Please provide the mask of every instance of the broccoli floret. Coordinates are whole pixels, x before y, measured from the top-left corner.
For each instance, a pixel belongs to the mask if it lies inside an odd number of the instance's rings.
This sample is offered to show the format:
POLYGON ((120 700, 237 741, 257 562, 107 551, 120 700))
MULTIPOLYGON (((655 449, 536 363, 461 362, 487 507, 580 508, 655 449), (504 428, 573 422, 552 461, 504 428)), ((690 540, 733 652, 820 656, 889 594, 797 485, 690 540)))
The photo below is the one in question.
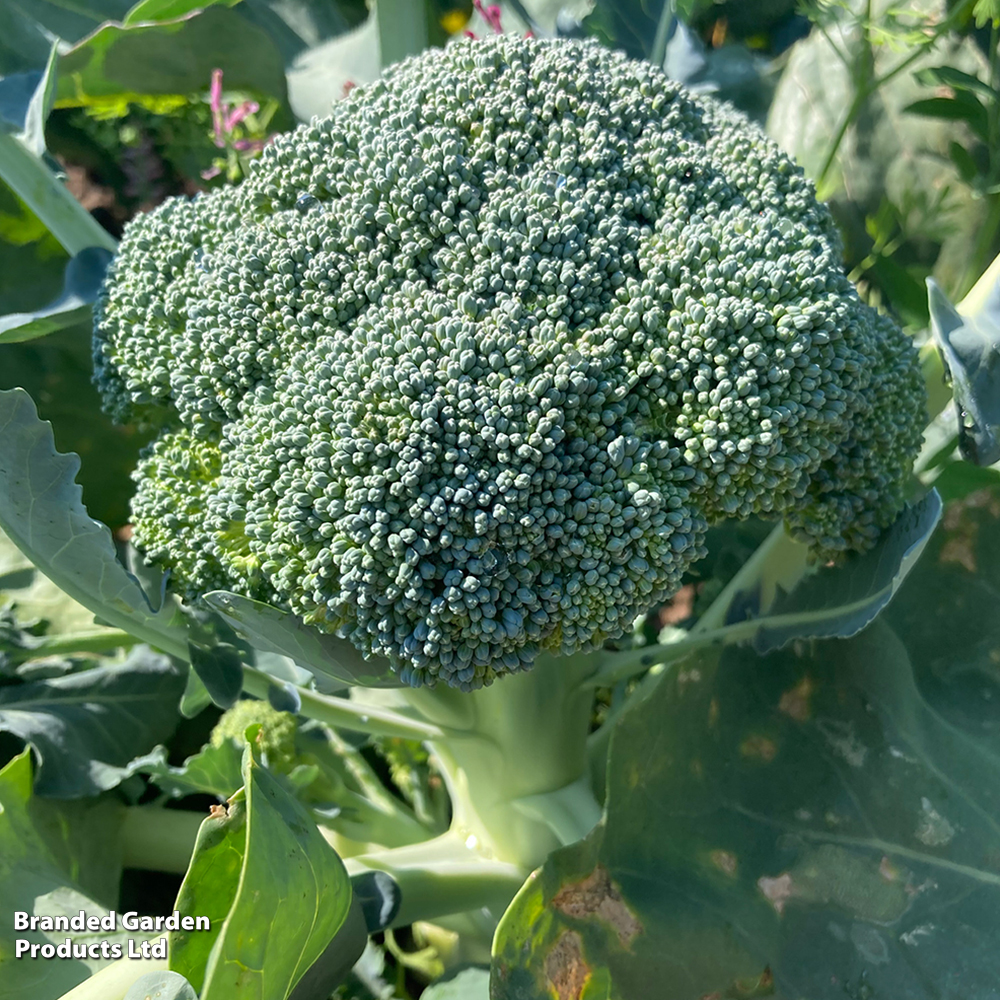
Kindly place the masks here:
POLYGON ((164 434, 142 453, 140 462, 132 476, 137 488, 132 503, 133 544, 153 563, 164 562, 170 566, 176 589, 183 595, 195 599, 200 593, 229 587, 225 572, 220 564, 213 538, 213 526, 205 524, 207 497, 217 489, 222 464, 218 444, 196 438, 185 427, 164 434))
POLYGON ((247 727, 256 724, 261 724, 260 746, 265 755, 268 766, 273 772, 287 774, 296 766, 299 757, 295 742, 297 723, 294 714, 274 709, 268 701, 252 699, 244 699, 237 702, 220 717, 210 736, 210 745, 218 748, 231 739, 242 749, 247 743, 245 735, 247 727))
POLYGON ((209 590, 232 589, 265 601, 273 594, 259 573, 259 560, 251 551, 243 524, 212 510, 220 485, 222 459, 218 441, 195 436, 187 427, 166 431, 143 452, 132 477, 138 486, 132 500, 133 543, 149 561, 171 567, 176 592, 194 602, 209 590))
POLYGON ((914 349, 893 323, 863 304, 842 271, 839 234, 801 170, 754 126, 728 106, 691 96, 653 67, 587 43, 502 37, 464 41, 405 60, 372 86, 357 88, 327 117, 274 140, 241 186, 164 205, 129 225, 99 302, 95 347, 99 383, 110 411, 161 428, 162 437, 142 466, 135 510, 142 540, 162 511, 173 511, 184 530, 159 534, 146 545, 194 593, 223 579, 232 591, 262 594, 322 629, 346 636, 367 654, 384 654, 409 684, 446 682, 469 690, 530 665, 539 653, 584 651, 627 631, 637 614, 674 593, 687 566, 703 555, 706 526, 729 515, 779 514, 825 558, 867 546, 897 515, 923 423, 924 393, 914 349), (157 459, 179 441, 212 457, 166 467, 157 459))

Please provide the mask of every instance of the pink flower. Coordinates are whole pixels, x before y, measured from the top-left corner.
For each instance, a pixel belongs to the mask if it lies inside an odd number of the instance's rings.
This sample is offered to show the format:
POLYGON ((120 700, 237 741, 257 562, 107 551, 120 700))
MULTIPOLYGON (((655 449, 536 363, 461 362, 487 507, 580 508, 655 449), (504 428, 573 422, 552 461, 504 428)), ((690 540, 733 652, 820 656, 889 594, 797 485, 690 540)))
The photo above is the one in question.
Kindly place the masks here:
POLYGON ((236 130, 247 118, 260 110, 259 104, 252 100, 243 101, 239 106, 234 107, 223 100, 223 71, 218 68, 212 70, 210 92, 210 104, 212 120, 212 137, 216 147, 227 151, 227 158, 218 158, 211 167, 203 171, 201 175, 203 179, 210 180, 222 174, 229 160, 228 174, 239 173, 232 159, 232 153, 259 153, 264 147, 268 140, 261 138, 238 138, 236 130))
POLYGON ((473 0, 473 6, 480 14, 491 28, 495 34, 502 34, 501 17, 500 6, 493 4, 484 7, 482 0, 473 0))
POLYGON ((210 94, 210 104, 213 112, 217 112, 221 111, 223 70, 216 68, 212 72, 210 94))
POLYGON ((225 127, 224 112, 222 102, 222 85, 223 71, 217 68, 212 71, 210 94, 210 105, 212 113, 214 138, 215 145, 220 148, 225 148, 225 127))
POLYGON ((237 108, 231 111, 225 120, 225 131, 231 131, 238 124, 244 120, 249 114, 253 114, 259 111, 259 104, 254 101, 246 101, 237 108))

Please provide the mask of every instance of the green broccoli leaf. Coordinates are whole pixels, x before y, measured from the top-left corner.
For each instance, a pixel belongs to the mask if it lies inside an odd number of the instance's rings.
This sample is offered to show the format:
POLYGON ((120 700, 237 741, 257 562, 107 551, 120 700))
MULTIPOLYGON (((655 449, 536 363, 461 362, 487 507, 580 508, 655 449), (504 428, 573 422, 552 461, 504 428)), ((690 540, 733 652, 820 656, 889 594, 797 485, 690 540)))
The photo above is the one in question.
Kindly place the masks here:
POLYGON ((203 596, 205 601, 237 632, 261 652, 281 654, 290 658, 299 666, 347 685, 359 684, 369 687, 398 687, 401 682, 391 672, 387 662, 377 657, 366 658, 348 641, 310 628, 295 615, 262 602, 224 591, 213 591, 203 596))
POLYGON ((251 743, 243 754, 243 790, 231 799, 227 809, 203 822, 192 861, 175 905, 184 914, 209 916, 211 931, 173 932, 170 941, 170 968, 186 976, 204 1000, 234 1000, 250 996, 278 1000, 298 996, 304 982, 317 991, 303 995, 325 996, 340 982, 363 950, 366 937, 364 918, 352 896, 351 885, 342 863, 303 808, 254 757, 251 743))
POLYGON ((232 6, 239 0, 139 0, 127 13, 121 22, 123 27, 129 27, 136 24, 167 21, 177 19, 209 6, 214 2, 220 2, 227 6, 232 6))
POLYGON ((52 44, 43 72, 27 74, 14 81, 0 79, 0 179, 13 190, 50 233, 73 255, 90 247, 115 248, 116 242, 76 200, 45 159, 45 123, 55 98, 59 55, 56 44, 52 44))
POLYGON ((55 451, 51 425, 38 419, 32 399, 22 389, 0 391, 0 493, 5 501, 0 511, 0 527, 14 543, 59 588, 108 623, 121 628, 184 660, 187 655, 187 634, 176 603, 169 603, 154 614, 142 589, 118 561, 108 527, 90 518, 81 501, 81 490, 74 480, 80 463, 76 455, 63 455, 55 451))
MULTIPOLYGON (((77 480, 82 489, 83 501, 91 516, 116 529, 128 522, 128 501, 134 488, 130 476, 146 438, 132 426, 118 426, 100 409, 100 398, 92 382, 91 322, 87 321, 29 342, 0 345, 0 389, 22 388, 30 394, 37 405, 40 417, 52 423, 57 451, 77 453, 83 462, 77 480)), ((28 312, 38 304, 56 297, 59 288, 45 289, 32 285, 24 265, 5 273, 3 255, 7 245, 0 243, 0 299, 28 312), (26 299, 12 297, 22 286, 32 294, 26 299)), ((63 270, 62 262, 56 259, 60 275, 63 270)))
POLYGON ((0 11, 0 74, 30 71, 44 64, 47 55, 50 51, 53 37, 74 42, 96 29, 103 21, 123 18, 133 0, 91 0, 86 5, 50 3, 45 0, 28 0, 22 3, 6 5, 0 11))
POLYGON ((1000 971, 1000 878, 996 863, 1000 777, 995 711, 996 589, 1000 494, 986 491, 974 501, 949 506, 934 538, 887 613, 853 639, 800 643, 762 657, 747 648, 700 651, 664 675, 649 697, 625 713, 612 738, 605 819, 589 838, 554 854, 516 898, 497 931, 492 987, 495 1000, 540 1000, 556 993, 646 998, 651 981, 665 1000, 701 996, 807 996, 814 1000, 887 996, 926 1000, 948 996, 985 1000, 993 996, 1000 971), (956 634, 983 636, 955 661, 956 634))
POLYGON ((221 643, 208 648, 191 642, 189 646, 189 655, 192 668, 204 685, 213 703, 222 708, 229 708, 237 701, 243 684, 243 663, 239 651, 230 644, 221 643))
POLYGON ((124 663, 102 666, 61 677, 0 688, 0 731, 11 732, 31 745, 40 760, 36 788, 41 795, 68 798, 91 795, 114 787, 139 767, 136 758, 170 736, 178 720, 177 704, 184 687, 184 672, 163 656, 137 646, 124 663))
POLYGON ((58 57, 57 47, 52 45, 43 71, 14 75, 0 79, 0 130, 17 135, 28 150, 36 156, 41 157, 45 151, 44 127, 54 99, 56 77, 54 72, 58 57))
POLYGON ((22 661, 29 658, 40 643, 40 637, 38 633, 38 623, 19 621, 13 606, 9 604, 0 608, 0 677, 12 673, 22 661))
POLYGON ((980 466, 991 466, 1000 460, 1000 280, 993 266, 982 279, 985 284, 975 310, 959 313, 932 278, 927 281, 931 316, 931 329, 953 388, 954 398, 959 417, 959 447, 964 458, 980 466))
POLYGON ((89 319, 93 302, 101 285, 107 265, 113 255, 104 247, 89 247, 74 255, 66 266, 62 293, 53 302, 32 312, 0 316, 0 344, 16 343, 41 337, 53 332, 71 327, 89 319))
POLYGON ((170 22, 104 23, 60 59, 57 98, 61 106, 78 104, 104 110, 126 108, 129 102, 145 103, 154 107, 164 98, 176 99, 208 90, 213 70, 222 68, 227 89, 278 100, 283 108, 273 126, 281 130, 293 122, 287 108, 287 92, 282 55, 264 30, 229 7, 218 4, 186 12, 170 22))
POLYGON ((150 778, 163 792, 175 798, 197 793, 208 793, 224 800, 232 796, 242 785, 241 766, 241 751, 233 741, 227 739, 217 746, 207 745, 199 752, 186 759, 180 767, 171 766, 167 761, 165 748, 160 747, 144 761, 139 770, 150 778))
MULTIPOLYGON (((26 750, 0 770, 0 893, 7 915, 19 911, 34 915, 78 917, 81 910, 88 916, 106 917, 108 912, 71 872, 79 872, 93 880, 95 875, 116 889, 121 863, 119 840, 120 816, 117 809, 89 804, 86 813, 64 812, 62 804, 40 802, 32 794, 31 754, 26 750)), ((18 938, 34 945, 64 945, 67 938, 77 944, 98 944, 103 940, 121 945, 125 934, 104 931, 65 931, 15 930, 9 917, 0 930, 0 979, 5 1000, 54 1000, 109 962, 100 958, 36 960, 16 957, 15 942, 18 938)))
POLYGON ((75 669, 87 661, 71 658, 111 652, 131 646, 134 642, 122 632, 95 625, 92 613, 64 593, 34 567, 0 530, 0 673, 32 681, 51 671, 50 677, 75 669))

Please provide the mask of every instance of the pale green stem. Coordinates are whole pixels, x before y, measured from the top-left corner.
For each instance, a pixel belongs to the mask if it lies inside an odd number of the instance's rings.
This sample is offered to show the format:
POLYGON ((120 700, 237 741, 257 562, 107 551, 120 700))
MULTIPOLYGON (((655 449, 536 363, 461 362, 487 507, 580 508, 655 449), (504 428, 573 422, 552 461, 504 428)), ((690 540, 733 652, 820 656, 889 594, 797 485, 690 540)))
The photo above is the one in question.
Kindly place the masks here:
POLYGON ((346 859, 345 866, 351 876, 374 870, 387 871, 401 887, 402 907, 392 926, 404 926, 416 920, 433 920, 446 915, 488 908, 496 921, 525 880, 525 874, 519 866, 485 858, 476 850, 467 847, 453 831, 429 841, 386 851, 372 852, 346 859))
POLYGON ((333 800, 343 811, 333 819, 320 819, 320 823, 344 837, 360 843, 384 845, 388 849, 423 842, 431 836, 431 832, 414 817, 405 812, 403 807, 387 809, 376 805, 358 793, 346 789, 333 800))
POLYGON ((380 844, 390 847, 427 840, 434 832, 414 815, 410 808, 390 793, 358 750, 340 737, 334 729, 326 728, 326 745, 312 751, 322 768, 330 770, 335 776, 333 780, 342 784, 343 788, 333 796, 334 803, 342 809, 341 814, 329 822, 329 826, 350 839, 380 844))
POLYGON ((129 649, 140 641, 128 632, 116 629, 108 629, 100 631, 86 631, 74 633, 64 633, 40 637, 32 648, 23 652, 23 656, 33 658, 84 653, 105 653, 118 649, 129 649))
POLYGON ((767 537, 737 572, 691 630, 691 636, 699 635, 722 627, 734 597, 751 586, 753 581, 760 577, 762 568, 767 564, 775 550, 787 542, 788 538, 783 523, 778 523, 767 537))
MULTIPOLYGON (((325 695, 300 687, 295 688, 301 700, 301 714, 332 726, 375 735, 400 737, 421 740, 441 738, 446 734, 441 727, 411 718, 399 713, 373 705, 364 704, 348 699, 325 695)), ((266 674, 254 668, 244 667, 244 691, 261 699, 266 699, 270 688, 274 681, 266 674)))
POLYGON ((359 750, 343 739, 333 730, 328 730, 330 745, 341 763, 345 772, 372 803, 384 812, 397 812, 408 816, 411 821, 415 819, 386 787, 359 750))
POLYGON ((187 871, 199 829, 207 814, 183 810, 167 809, 155 805, 126 808, 122 832, 124 867, 183 874, 187 871))
POLYGON ((25 203, 70 254, 74 255, 88 247, 99 246, 114 252, 118 244, 76 200, 42 160, 31 153, 12 135, 0 131, 0 176, 25 203))
POLYGON ((489 687, 468 693, 445 687, 354 692, 355 698, 394 707, 408 706, 430 722, 449 729, 447 737, 427 740, 445 780, 453 806, 452 833, 485 857, 515 864, 525 876, 556 848, 585 836, 598 820, 601 812, 585 779, 587 772, 586 742, 594 696, 581 682, 593 669, 591 658, 541 655, 532 670, 502 678, 489 687))
MULTIPOLYGON (((487 856, 518 865, 524 875, 542 863, 551 851, 588 834, 601 815, 589 787, 579 785, 587 769, 586 744, 593 704, 592 692, 580 687, 581 672, 589 673, 592 668, 587 658, 542 656, 530 671, 499 679, 495 684, 464 696, 474 717, 467 732, 429 743, 444 776, 453 802, 452 830, 487 856), (559 823, 551 822, 540 800, 550 797, 559 823)), ((408 692, 410 698, 432 718, 436 690, 408 692)), ((458 692, 441 692, 441 699, 450 703, 458 692)))
MULTIPOLYGON (((700 649, 719 643, 733 642, 751 637, 759 626, 757 622, 747 621, 720 628, 705 634, 692 634, 673 643, 652 645, 618 653, 610 653, 607 661, 603 663, 600 672, 586 682, 591 687, 611 687, 655 665, 672 663, 700 649)), ((618 709, 624 708, 627 700, 618 709)))

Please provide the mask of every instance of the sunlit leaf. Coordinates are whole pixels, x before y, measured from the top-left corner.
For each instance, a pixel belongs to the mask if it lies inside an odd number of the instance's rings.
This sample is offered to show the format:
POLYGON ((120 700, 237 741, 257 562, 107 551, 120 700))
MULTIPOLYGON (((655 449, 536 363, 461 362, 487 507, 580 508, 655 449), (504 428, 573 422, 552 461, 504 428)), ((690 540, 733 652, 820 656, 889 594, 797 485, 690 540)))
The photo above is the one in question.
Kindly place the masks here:
POLYGON ((207 745, 198 752, 185 760, 181 766, 172 766, 167 762, 165 750, 161 747, 155 757, 144 762, 140 768, 164 793, 176 798, 199 793, 212 795, 224 800, 232 796, 242 785, 241 762, 241 752, 233 740, 225 740, 219 746, 207 745))
POLYGON ((297 988, 320 957, 325 958, 312 996, 327 996, 347 973, 364 948, 366 930, 360 908, 353 900, 350 882, 342 863, 302 806, 257 762, 249 744, 243 755, 244 790, 231 799, 228 808, 203 822, 192 861, 176 904, 182 914, 210 916, 211 932, 173 932, 170 941, 170 966, 195 985, 202 1000, 282 1000, 298 994, 297 988))
POLYGON ((38 419, 32 399, 21 389, 0 392, 0 527, 21 551, 63 591, 87 607, 107 623, 124 629, 183 659, 187 654, 187 633, 175 604, 153 613, 144 592, 118 561, 108 527, 90 518, 81 501, 81 490, 74 480, 80 463, 77 456, 59 454, 55 449, 50 425, 38 419))
POLYGON ((86 894, 65 865, 79 868, 83 864, 93 864, 101 855, 93 850, 96 844, 103 848, 103 865, 120 874, 121 855, 118 842, 120 815, 103 812, 94 823, 79 815, 73 830, 74 845, 50 847, 51 831, 44 828, 72 823, 73 815, 54 816, 50 806, 40 822, 32 788, 32 769, 28 750, 0 769, 0 893, 6 918, 0 928, 0 987, 5 1000, 54 1000, 109 962, 101 957, 101 941, 123 946, 125 935, 115 929, 56 931, 14 930, 13 915, 17 910, 33 915, 77 917, 82 910, 86 916, 107 918, 108 910, 86 894), (18 938, 34 945, 65 945, 67 938, 79 945, 97 945, 93 957, 57 959, 15 957, 15 942, 18 938))
POLYGON ((324 675, 348 685, 359 684, 368 687, 399 687, 398 678, 392 674, 388 662, 377 657, 367 659, 347 640, 319 632, 292 614, 262 602, 224 591, 214 591, 205 595, 205 601, 238 633, 260 651, 281 654, 290 658, 298 665, 319 675, 324 675))

